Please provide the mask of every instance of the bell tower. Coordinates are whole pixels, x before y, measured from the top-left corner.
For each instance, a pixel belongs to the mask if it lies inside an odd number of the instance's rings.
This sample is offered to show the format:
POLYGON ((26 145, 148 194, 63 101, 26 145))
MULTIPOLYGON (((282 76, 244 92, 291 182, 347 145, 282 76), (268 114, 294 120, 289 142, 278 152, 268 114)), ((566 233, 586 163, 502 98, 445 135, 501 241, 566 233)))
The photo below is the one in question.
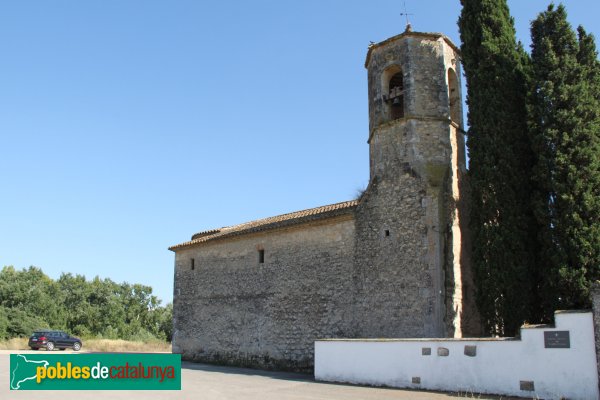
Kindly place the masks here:
POLYGON ((458 48, 443 34, 413 32, 408 28, 404 33, 369 46, 365 66, 368 71, 370 184, 360 199, 356 215, 357 240, 355 244, 356 312, 355 326, 357 335, 365 337, 456 337, 476 333, 470 264, 465 178, 466 172, 460 77, 460 57, 458 48))

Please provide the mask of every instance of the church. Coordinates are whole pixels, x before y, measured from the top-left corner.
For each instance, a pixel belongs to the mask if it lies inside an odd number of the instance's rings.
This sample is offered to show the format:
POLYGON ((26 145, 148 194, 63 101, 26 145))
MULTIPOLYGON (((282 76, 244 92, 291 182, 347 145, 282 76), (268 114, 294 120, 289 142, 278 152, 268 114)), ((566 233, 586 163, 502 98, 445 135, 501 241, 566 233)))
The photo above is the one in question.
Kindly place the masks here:
POLYGON ((365 62, 368 78, 369 129, 367 140, 370 158, 370 177, 367 189, 356 199, 196 233, 188 241, 169 247, 175 254, 173 317, 174 321, 173 350, 185 360, 272 369, 310 371, 314 364, 314 340, 329 338, 428 338, 476 336, 480 328, 474 301, 470 254, 465 151, 462 113, 460 53, 457 47, 444 34, 413 32, 409 26, 405 32, 369 46, 365 62))

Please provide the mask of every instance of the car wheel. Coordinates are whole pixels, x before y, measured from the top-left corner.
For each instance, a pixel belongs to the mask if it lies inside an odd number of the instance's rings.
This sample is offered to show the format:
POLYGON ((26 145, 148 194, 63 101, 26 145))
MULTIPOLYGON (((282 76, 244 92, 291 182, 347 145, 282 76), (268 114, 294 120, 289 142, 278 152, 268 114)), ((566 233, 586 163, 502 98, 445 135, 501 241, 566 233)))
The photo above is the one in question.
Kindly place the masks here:
POLYGON ((73 345, 73 350, 75 351, 79 351, 81 347, 81 344, 79 342, 75 342, 73 345))
POLYGON ((53 351, 55 347, 53 342, 48 342, 46 345, 47 352, 48 351, 53 351))

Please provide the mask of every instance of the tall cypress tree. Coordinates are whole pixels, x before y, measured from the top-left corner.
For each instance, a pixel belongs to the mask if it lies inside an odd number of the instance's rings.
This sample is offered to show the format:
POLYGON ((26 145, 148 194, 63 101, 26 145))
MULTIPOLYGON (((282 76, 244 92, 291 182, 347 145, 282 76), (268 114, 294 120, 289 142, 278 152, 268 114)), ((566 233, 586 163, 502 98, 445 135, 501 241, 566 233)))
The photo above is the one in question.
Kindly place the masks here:
POLYGON ((462 44, 461 48, 463 65, 467 80, 467 96, 469 129, 467 140, 470 161, 469 176, 472 189, 471 208, 471 225, 473 236, 473 265, 477 289, 477 302, 486 331, 491 334, 514 335, 524 321, 534 321, 536 299, 534 250, 535 224, 529 201, 531 187, 529 178, 533 160, 527 129, 527 114, 526 109, 528 58, 521 45, 516 42, 514 25, 505 0, 462 0, 463 7, 459 22, 462 44))
POLYGON ((578 39, 567 21, 567 15, 564 7, 551 5, 531 23, 533 73, 530 106, 531 121, 530 130, 536 159, 533 176, 535 187, 532 199, 539 230, 538 238, 540 246, 539 259, 540 268, 544 268, 544 307, 546 315, 556 308, 576 308, 589 307, 589 290, 591 283, 600 277, 600 68, 593 36, 589 35, 580 26, 578 39))

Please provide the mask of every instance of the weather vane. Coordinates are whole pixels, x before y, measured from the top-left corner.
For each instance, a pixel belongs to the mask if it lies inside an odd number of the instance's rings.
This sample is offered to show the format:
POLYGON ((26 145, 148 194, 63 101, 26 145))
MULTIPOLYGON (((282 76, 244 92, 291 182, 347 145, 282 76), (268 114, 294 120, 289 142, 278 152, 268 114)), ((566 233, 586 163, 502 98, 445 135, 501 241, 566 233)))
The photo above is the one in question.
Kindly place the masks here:
POLYGON ((405 16, 406 20, 406 29, 407 31, 411 31, 412 29, 409 19, 409 15, 415 15, 411 13, 407 13, 406 2, 407 1, 403 0, 404 12, 399 15, 404 16, 405 16))

